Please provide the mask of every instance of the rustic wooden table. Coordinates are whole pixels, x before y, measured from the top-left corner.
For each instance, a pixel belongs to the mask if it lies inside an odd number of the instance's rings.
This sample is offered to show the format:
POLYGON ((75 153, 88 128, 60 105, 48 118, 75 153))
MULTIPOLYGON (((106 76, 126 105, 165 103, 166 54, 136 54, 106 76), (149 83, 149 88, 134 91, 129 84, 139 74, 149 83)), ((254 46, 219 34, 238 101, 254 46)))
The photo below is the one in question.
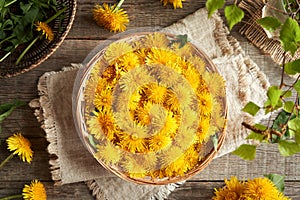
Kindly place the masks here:
MULTIPOLYGON (((3 124, 3 132, 0 136, 0 162, 9 155, 8 151, 5 144, 5 139, 15 132, 20 130, 31 141, 34 152, 34 158, 31 164, 22 163, 16 156, 6 165, 0 171, 0 197, 21 193, 22 188, 25 183, 27 184, 34 179, 39 179, 45 184, 47 192, 48 199, 62 200, 73 199, 81 199, 83 200, 94 199, 90 191, 84 183, 78 183, 60 186, 54 186, 49 171, 48 159, 50 155, 46 151, 47 143, 44 132, 41 128, 34 115, 32 109, 26 106, 16 110, 3 124)), ((285 175, 285 179, 286 187, 285 191, 286 195, 294 199, 300 199, 300 154, 289 157, 282 157, 278 152, 276 146, 262 146, 258 148, 257 158, 253 161, 244 161, 233 155, 226 155, 213 161, 205 170, 188 181, 169 196, 169 199, 211 199, 214 189, 223 185, 223 179, 234 175, 241 179, 246 179, 260 176, 270 173, 276 173, 285 175)), ((38 67, 30 71, 19 76, 0 80, 0 103, 11 101, 16 98, 28 102, 33 99, 38 97, 36 85, 39 77, 44 73, 48 71, 59 70, 64 66, 68 66, 72 63, 78 63, 82 62, 88 53, 97 45, 114 34, 107 31, 97 26, 92 19, 92 15, 91 10, 96 3, 113 3, 116 1, 110 0, 105 1, 89 0, 78 0, 78 6, 75 21, 70 33, 59 49, 46 61, 38 67)), ((163 7, 159 0, 126 0, 123 7, 127 10, 131 20, 129 30, 133 30, 139 27, 165 27, 175 22, 192 13, 198 9, 204 7, 205 1, 187 0, 184 4, 184 8, 173 10, 171 6, 163 7)), ((279 81, 280 71, 279 67, 266 55, 253 46, 244 38, 238 32, 238 26, 231 32, 240 42, 244 50, 261 68, 267 75, 272 85, 279 81)))

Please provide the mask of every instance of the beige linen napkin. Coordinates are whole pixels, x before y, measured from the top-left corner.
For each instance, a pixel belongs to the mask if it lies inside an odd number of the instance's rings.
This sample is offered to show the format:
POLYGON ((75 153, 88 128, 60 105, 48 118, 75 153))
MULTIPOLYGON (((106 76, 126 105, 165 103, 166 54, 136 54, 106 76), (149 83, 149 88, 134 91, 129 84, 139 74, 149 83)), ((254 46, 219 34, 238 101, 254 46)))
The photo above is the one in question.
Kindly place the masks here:
MULTIPOLYGON (((151 199, 164 199, 181 183, 159 186, 139 185, 127 182, 113 175, 102 168, 83 146, 78 136, 73 122, 72 109, 72 90, 77 71, 81 64, 73 64, 72 67, 65 68, 59 72, 49 72, 44 74, 40 79, 38 85, 40 99, 31 100, 30 106, 35 108, 35 114, 45 130, 47 139, 49 142, 48 150, 51 155, 50 166, 50 170, 54 181, 58 185, 82 181, 85 181, 97 199, 104 199, 115 200, 124 199, 128 200, 151 199)), ((226 88, 228 104, 228 114, 227 135, 223 147, 217 156, 220 156, 230 152, 241 144, 246 142, 244 139, 248 132, 241 125, 242 120, 251 123, 260 121, 263 117, 263 113, 259 113, 255 118, 241 112, 241 108, 249 101, 253 101, 259 105, 264 101, 266 90, 269 84, 265 76, 251 59, 247 57, 235 38, 230 35, 221 18, 216 13, 208 20, 206 9, 200 9, 193 14, 178 22, 162 30, 163 31, 175 34, 187 34, 191 41, 206 52, 216 65, 218 69, 226 81, 226 88)))

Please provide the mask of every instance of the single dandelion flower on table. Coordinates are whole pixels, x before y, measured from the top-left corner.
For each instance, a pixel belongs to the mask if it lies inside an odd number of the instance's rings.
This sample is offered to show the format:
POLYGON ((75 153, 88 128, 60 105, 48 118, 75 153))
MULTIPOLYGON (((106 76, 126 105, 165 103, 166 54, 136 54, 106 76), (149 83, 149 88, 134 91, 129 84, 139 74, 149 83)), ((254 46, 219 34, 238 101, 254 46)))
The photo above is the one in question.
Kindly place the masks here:
POLYGON ((47 198, 46 191, 44 186, 41 182, 37 180, 33 180, 30 185, 25 185, 25 187, 23 189, 23 193, 22 193, 24 200, 46 200, 47 198))
POLYGON ((173 4, 174 9, 178 8, 182 8, 183 6, 182 7, 182 2, 186 0, 161 0, 161 3, 162 1, 165 7, 168 3, 173 4))
POLYGON ((96 5, 93 10, 93 17, 96 22, 99 26, 102 26, 107 29, 113 32, 122 32, 126 30, 126 26, 128 25, 129 21, 128 15, 124 9, 120 8, 121 4, 125 1, 121 0, 118 4, 119 5, 115 5, 109 6, 109 5, 105 3, 101 6, 102 5, 96 5))
POLYGON ((242 197, 243 198, 247 200, 263 200, 261 199, 268 200, 272 200, 276 199, 277 196, 278 198, 278 191, 276 187, 273 183, 272 181, 267 178, 263 178, 262 177, 258 178, 255 178, 252 180, 247 181, 242 197))
POLYGON ((31 145, 30 141, 21 135, 21 133, 15 133, 14 135, 9 137, 6 141, 7 141, 8 149, 13 152, 14 155, 18 155, 24 163, 25 162, 31 163, 33 156, 33 152, 31 149, 31 145))
POLYGON ((48 41, 52 41, 54 38, 54 34, 51 28, 47 23, 42 22, 38 22, 35 24, 36 28, 37 31, 41 31, 43 36, 44 34, 45 36, 48 41))
POLYGON ((229 180, 225 179, 225 185, 224 187, 219 189, 215 189, 215 195, 213 198, 213 200, 239 200, 245 188, 245 186, 243 182, 238 181, 237 177, 231 177, 231 179, 229 180))

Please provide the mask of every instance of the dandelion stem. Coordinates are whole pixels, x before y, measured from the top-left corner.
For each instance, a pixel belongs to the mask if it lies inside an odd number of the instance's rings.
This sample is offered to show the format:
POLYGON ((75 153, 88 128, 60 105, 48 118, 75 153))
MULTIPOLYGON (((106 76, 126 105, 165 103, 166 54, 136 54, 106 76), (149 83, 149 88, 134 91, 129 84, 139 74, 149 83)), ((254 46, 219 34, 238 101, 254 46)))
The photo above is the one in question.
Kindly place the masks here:
MULTIPOLYGON (((1 162, 0 166, 0 170, 10 159, 12 159, 14 155, 12 152, 5 160, 1 162)), ((0 200, 1 200, 1 199, 0 198, 0 200)))
POLYGON ((7 7, 14 3, 18 1, 19 0, 12 0, 12 1, 4 5, 4 7, 7 7))
POLYGON ((15 37, 17 36, 14 35, 12 35, 8 37, 1 41, 0 44, 2 44, 2 43, 15 37))
POLYGON ((44 22, 48 24, 49 23, 55 19, 64 12, 67 8, 68 7, 64 7, 64 8, 60 10, 54 15, 44 22))
POLYGON ((36 37, 26 48, 21 54, 18 58, 15 64, 18 65, 21 60, 27 52, 39 38, 40 37, 36 37))
POLYGON ((19 195, 14 195, 1 198, 0 199, 1 200, 9 200, 18 198, 22 198, 22 194, 17 194, 19 195))
POLYGON ((114 11, 118 10, 121 6, 123 4, 124 0, 120 0, 114 9, 114 11))

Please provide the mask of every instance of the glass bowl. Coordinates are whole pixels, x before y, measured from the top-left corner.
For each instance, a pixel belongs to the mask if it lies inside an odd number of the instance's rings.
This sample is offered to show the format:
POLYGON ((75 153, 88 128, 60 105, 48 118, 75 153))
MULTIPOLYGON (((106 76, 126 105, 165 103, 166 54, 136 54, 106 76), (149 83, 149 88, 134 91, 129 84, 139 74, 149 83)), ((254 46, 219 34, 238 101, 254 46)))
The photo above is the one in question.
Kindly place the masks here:
POLYGON ((225 83, 215 66, 205 53, 188 41, 187 35, 175 35, 159 32, 143 32, 129 35, 115 41, 108 41, 92 51, 83 67, 78 73, 73 94, 73 107, 75 124, 81 139, 88 150, 102 166, 119 177, 135 183, 156 185, 172 183, 185 180, 198 173, 207 166, 220 148, 224 140, 227 114, 225 83))

